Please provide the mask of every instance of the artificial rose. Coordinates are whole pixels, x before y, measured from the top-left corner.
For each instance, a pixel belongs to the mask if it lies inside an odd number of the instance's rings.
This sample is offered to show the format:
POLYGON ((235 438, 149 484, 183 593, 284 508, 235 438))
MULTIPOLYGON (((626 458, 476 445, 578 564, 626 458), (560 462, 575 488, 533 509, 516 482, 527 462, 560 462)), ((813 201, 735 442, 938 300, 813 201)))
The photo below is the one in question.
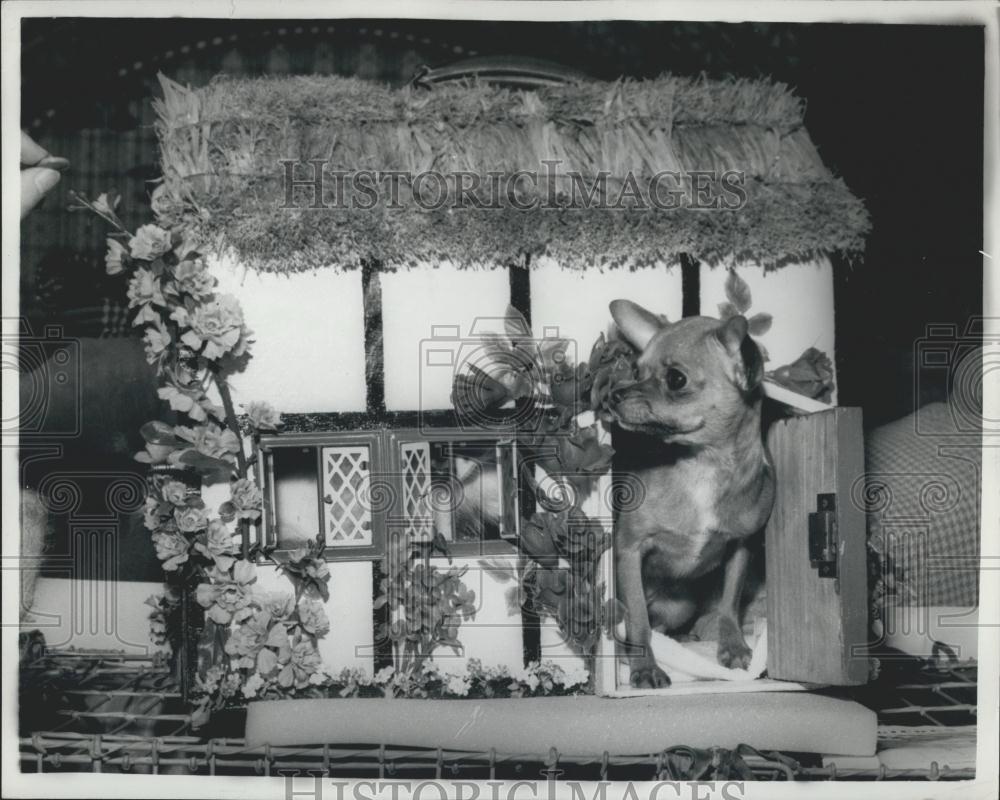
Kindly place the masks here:
POLYGON ((802 395, 828 403, 830 403, 834 386, 832 363, 828 355, 814 347, 810 347, 795 361, 790 364, 780 367, 769 373, 768 377, 783 386, 802 395))
POLYGON ((261 516, 262 494, 256 483, 251 479, 238 479, 231 484, 231 500, 224 505, 220 512, 225 516, 233 516, 240 519, 256 520, 261 516))
POLYGON ((207 526, 208 522, 207 514, 203 508, 193 507, 175 508, 174 515, 177 526, 180 531, 190 533, 202 530, 207 526))
POLYGON ((239 440, 236 434, 228 428, 224 429, 212 423, 208 423, 194 428, 178 426, 174 430, 178 437, 192 444, 197 451, 208 457, 232 461, 239 448, 239 440))
POLYGON ((161 489, 161 495, 165 501, 176 506, 187 506, 188 487, 180 481, 168 480, 163 485, 161 489))
POLYGON ((107 275, 116 275, 121 273, 124 268, 124 260, 128 255, 128 250, 116 239, 109 237, 107 239, 107 251, 105 259, 106 271, 107 275))
POLYGON ((246 410, 251 425, 256 431, 265 430, 276 430, 281 424, 281 415, 268 402, 250 402, 246 410))
POLYGON ((293 645, 287 655, 288 659, 278 676, 278 684, 286 688, 293 686, 297 688, 303 688, 309 684, 310 676, 316 673, 320 667, 321 661, 318 651, 310 639, 303 639, 293 645))
POLYGON ((199 584, 196 591, 196 601, 207 610, 207 615, 218 624, 227 624, 235 618, 238 621, 245 619, 254 613, 249 608, 253 595, 250 585, 256 578, 256 571, 251 563, 244 561, 237 561, 233 567, 233 573, 231 577, 224 571, 217 568, 210 573, 211 578, 220 582, 199 584))
POLYGON ((306 631, 318 637, 322 637, 329 632, 330 624, 323 604, 314 600, 304 599, 300 603, 298 609, 301 627, 306 631))
POLYGON ((470 682, 466 676, 454 675, 449 675, 446 685, 447 691, 451 694, 458 696, 467 696, 470 686, 470 682))
POLYGON ((210 274, 204 261, 200 258, 181 261, 174 269, 174 279, 179 290, 198 300, 205 298, 213 292, 216 282, 215 278, 210 274))
POLYGON ((157 557, 162 562, 162 568, 166 571, 176 571, 179 566, 187 561, 189 556, 190 543, 183 535, 175 531, 157 531, 152 537, 157 557))
POLYGON ((204 544, 200 542, 196 543, 195 549, 213 561, 220 570, 228 570, 234 563, 235 547, 233 541, 233 535, 222 520, 216 519, 209 522, 206 534, 206 540, 204 544))
POLYGON ((295 606, 295 599, 290 593, 284 592, 263 592, 257 598, 257 602, 263 610, 270 614, 274 619, 283 619, 292 613, 295 606))
POLYGON ((221 295, 217 299, 197 306, 187 315, 186 323, 190 327, 181 337, 182 342, 196 351, 204 346, 203 355, 209 359, 217 359, 229 353, 239 357, 246 348, 246 335, 242 310, 236 298, 231 295, 221 295))
POLYGON ((171 233, 153 224, 147 224, 138 229, 135 236, 130 239, 129 246, 132 257, 141 260, 151 261, 168 252, 171 248, 171 233))
POLYGON ((231 656, 238 656, 241 660, 233 666, 240 668, 256 666, 256 661, 258 654, 268 641, 271 624, 270 614, 258 613, 249 617, 241 624, 233 627, 225 644, 225 652, 231 656))

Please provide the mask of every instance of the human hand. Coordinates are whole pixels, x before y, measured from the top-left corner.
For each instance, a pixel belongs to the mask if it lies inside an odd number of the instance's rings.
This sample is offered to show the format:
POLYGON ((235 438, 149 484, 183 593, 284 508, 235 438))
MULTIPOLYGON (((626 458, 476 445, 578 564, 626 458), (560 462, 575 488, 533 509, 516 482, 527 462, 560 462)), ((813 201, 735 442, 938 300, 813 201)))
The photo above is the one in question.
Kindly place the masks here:
POLYGON ((62 172, 69 168, 69 163, 66 159, 53 156, 22 131, 21 136, 21 153, 20 157, 21 171, 21 219, 23 219, 60 180, 62 172))

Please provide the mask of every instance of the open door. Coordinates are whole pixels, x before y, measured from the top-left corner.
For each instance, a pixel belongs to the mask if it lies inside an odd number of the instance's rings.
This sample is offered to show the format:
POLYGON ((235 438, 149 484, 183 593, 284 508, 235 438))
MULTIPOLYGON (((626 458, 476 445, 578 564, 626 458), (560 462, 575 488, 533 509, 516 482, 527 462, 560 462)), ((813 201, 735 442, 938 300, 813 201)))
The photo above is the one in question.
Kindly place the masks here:
POLYGON ((767 615, 768 619, 768 676, 775 679, 834 685, 856 685, 868 681, 867 630, 866 518, 864 513, 852 500, 852 486, 865 475, 861 409, 836 408, 825 411, 778 421, 769 428, 767 439, 776 470, 777 495, 774 509, 766 530, 767 615))

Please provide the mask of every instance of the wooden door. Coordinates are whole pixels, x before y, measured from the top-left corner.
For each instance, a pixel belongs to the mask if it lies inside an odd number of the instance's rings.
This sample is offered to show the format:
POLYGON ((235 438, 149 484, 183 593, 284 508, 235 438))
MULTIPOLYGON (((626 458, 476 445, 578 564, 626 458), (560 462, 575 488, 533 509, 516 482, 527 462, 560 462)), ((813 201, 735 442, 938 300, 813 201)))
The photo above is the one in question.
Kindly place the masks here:
POLYGON ((766 435, 776 471, 777 495, 774 509, 766 530, 766 560, 769 678, 832 685, 855 685, 868 681, 868 660, 866 654, 868 606, 866 567, 866 521, 864 512, 852 502, 852 486, 864 477, 864 459, 861 409, 839 408, 774 422, 766 435))

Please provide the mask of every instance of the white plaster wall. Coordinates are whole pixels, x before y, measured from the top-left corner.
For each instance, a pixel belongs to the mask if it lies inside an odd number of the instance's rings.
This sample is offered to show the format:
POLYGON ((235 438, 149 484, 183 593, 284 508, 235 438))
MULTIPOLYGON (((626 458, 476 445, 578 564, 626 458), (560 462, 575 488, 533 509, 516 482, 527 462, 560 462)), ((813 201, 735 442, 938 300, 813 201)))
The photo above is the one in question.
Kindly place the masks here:
POLYGON ((24 629, 40 629, 49 648, 83 648, 121 650, 130 655, 146 655, 165 648, 154 645, 149 637, 149 614, 154 610, 145 604, 146 598, 163 593, 162 583, 49 578, 38 579, 30 620, 22 623, 24 629))
POLYGON ((536 337, 566 338, 575 343, 576 355, 570 358, 575 362, 588 358, 593 344, 600 334, 607 331, 611 322, 609 303, 616 299, 631 300, 658 314, 665 314, 671 321, 681 318, 683 301, 680 269, 662 264, 631 270, 624 268, 604 271, 571 269, 561 266, 550 258, 539 258, 531 267, 531 290, 532 324, 536 337))
POLYGON ((462 270, 446 263, 436 267, 426 265, 381 275, 384 348, 386 406, 390 410, 439 410, 452 408, 450 396, 455 368, 476 346, 469 338, 480 332, 503 330, 503 320, 509 300, 509 275, 507 269, 462 270))
POLYGON ((253 356, 244 372, 233 376, 230 381, 237 408, 252 401, 268 401, 281 412, 327 412, 364 410, 366 402, 365 383, 363 303, 360 271, 340 272, 332 268, 286 275, 255 272, 223 258, 209 261, 211 270, 219 282, 217 292, 234 294, 242 305, 246 324, 254 333, 253 356))
MULTIPOLYGON (((833 267, 828 259, 822 258, 817 261, 790 265, 768 272, 758 265, 743 262, 734 268, 747 283, 752 293, 752 305, 746 316, 761 312, 770 313, 774 319, 771 329, 759 339, 771 355, 765 369, 771 370, 792 362, 811 346, 822 350, 834 361, 835 326, 833 267)), ((703 264, 700 271, 701 313, 707 316, 718 316, 718 304, 726 301, 724 286, 727 275, 727 265, 712 267, 703 264)))

